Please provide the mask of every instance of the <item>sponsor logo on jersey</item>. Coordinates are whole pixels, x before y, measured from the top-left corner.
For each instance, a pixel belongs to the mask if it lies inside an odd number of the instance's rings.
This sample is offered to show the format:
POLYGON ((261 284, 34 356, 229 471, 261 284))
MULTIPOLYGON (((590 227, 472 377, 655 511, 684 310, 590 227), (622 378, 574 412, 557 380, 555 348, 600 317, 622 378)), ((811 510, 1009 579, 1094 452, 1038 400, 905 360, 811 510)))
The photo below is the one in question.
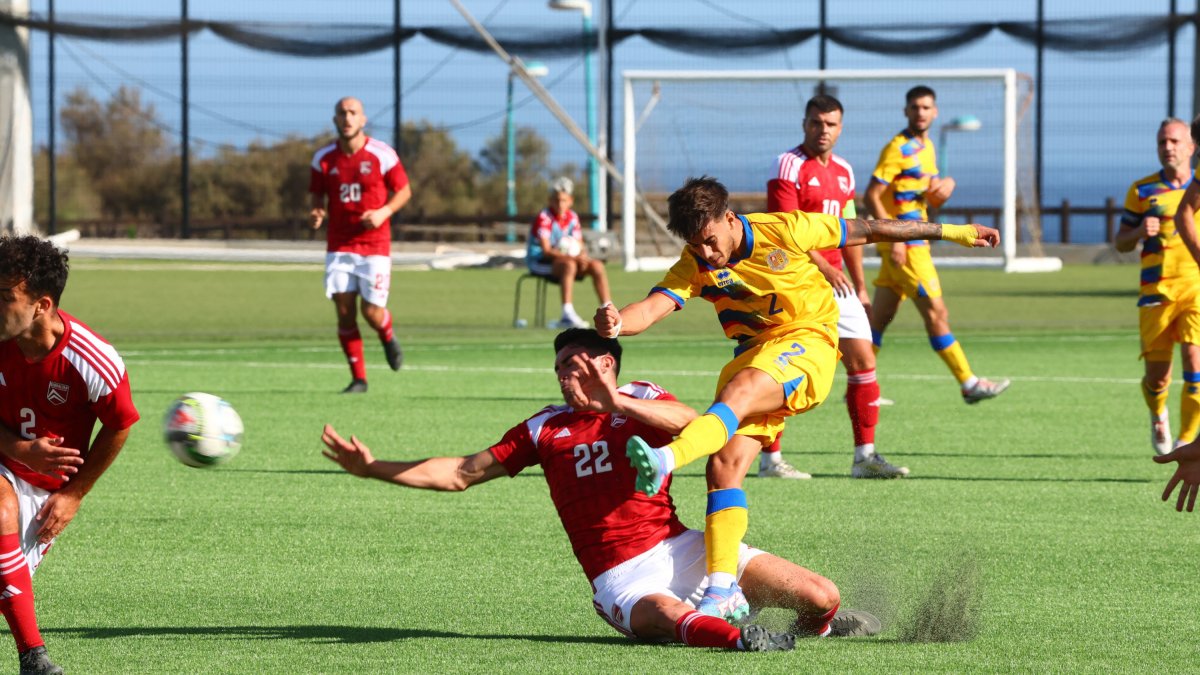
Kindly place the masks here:
POLYGON ((553 439, 563 438, 568 438, 571 434, 569 429, 564 427, 558 433, 554 435, 553 439))
POLYGON ((49 402, 54 405, 60 405, 66 402, 69 394, 69 385, 57 382, 49 381, 46 397, 49 402))
POLYGON ((849 192, 849 179, 845 176, 837 176, 838 184, 841 191, 845 192, 849 192))
POLYGON ((719 289, 733 284, 737 281, 733 276, 732 272, 728 270, 722 270, 716 273, 716 284, 719 289))
POLYGON ((618 414, 613 414, 610 420, 610 424, 611 428, 618 428, 624 425, 627 420, 626 416, 618 414))
POLYGON ((369 175, 372 171, 372 163, 369 161, 362 161, 360 164, 360 174, 369 175))
POLYGON ((786 267, 789 261, 787 254, 780 249, 773 249, 767 256, 767 262, 770 269, 777 272, 783 271, 786 267))
POLYGON ((5 386, 7 386, 3 373, 0 373, 0 385, 5 386))
POLYGON ((329 173, 331 176, 340 174, 339 173, 338 169, 335 165, 329 173))
POLYGON ((816 176, 812 176, 807 184, 807 185, 813 187, 820 187, 821 184, 816 176))

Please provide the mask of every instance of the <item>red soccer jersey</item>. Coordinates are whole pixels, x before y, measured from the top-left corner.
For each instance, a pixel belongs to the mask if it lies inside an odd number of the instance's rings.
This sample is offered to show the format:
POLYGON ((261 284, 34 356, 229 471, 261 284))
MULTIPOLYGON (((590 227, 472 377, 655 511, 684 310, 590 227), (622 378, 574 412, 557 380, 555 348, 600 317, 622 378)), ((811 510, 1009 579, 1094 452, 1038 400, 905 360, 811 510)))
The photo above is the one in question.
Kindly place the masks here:
MULTIPOLYGON (((768 182, 768 212, 787 212, 799 210, 843 217, 843 209, 847 203, 853 201, 855 194, 855 183, 853 171, 849 163, 833 153, 827 165, 823 165, 816 159, 808 156, 801 144, 777 157, 775 177, 768 182)), ((842 249, 829 249, 819 251, 829 262, 840 269, 842 265, 842 249)))
MULTIPOLYGON (((138 421, 139 415, 132 402, 128 377, 122 360, 115 349, 81 322, 59 309, 59 314, 65 325, 65 333, 46 357, 34 363, 27 361, 14 340, 0 341, 0 424, 25 439, 53 436, 63 437, 63 446, 78 448, 86 458, 95 421, 99 419, 106 428, 126 429, 138 421)), ((16 475, 34 485, 52 491, 65 484, 59 479, 35 472, 23 464, 6 456, 0 456, 0 461, 16 475)))
POLYGON ((389 192, 396 192, 408 185, 408 178, 396 152, 387 144, 370 137, 359 151, 348 155, 341 151, 336 141, 315 152, 312 162, 309 192, 327 195, 327 251, 348 252, 364 255, 390 255, 390 221, 374 229, 362 227, 361 215, 364 211, 382 207, 388 200, 389 192))
POLYGON ((577 239, 583 244, 583 234, 578 215, 572 209, 568 209, 560 216, 556 216, 550 208, 544 208, 533 221, 527 243, 527 260, 534 261, 542 260, 546 255, 541 245, 541 237, 546 237, 551 247, 556 246, 561 239, 568 237, 577 239))
MULTIPOLYGON (((625 454, 626 441, 637 434, 653 445, 665 445, 673 437, 668 433, 624 416, 574 410, 566 405, 550 406, 510 430, 490 450, 512 477, 525 468, 541 464, 554 503, 577 558, 589 580, 687 529, 679 520, 669 494, 669 477, 655 497, 648 497, 634 489, 636 474, 625 454)), ((673 396, 650 382, 633 382, 618 389, 622 394, 644 399, 675 400, 673 396)))

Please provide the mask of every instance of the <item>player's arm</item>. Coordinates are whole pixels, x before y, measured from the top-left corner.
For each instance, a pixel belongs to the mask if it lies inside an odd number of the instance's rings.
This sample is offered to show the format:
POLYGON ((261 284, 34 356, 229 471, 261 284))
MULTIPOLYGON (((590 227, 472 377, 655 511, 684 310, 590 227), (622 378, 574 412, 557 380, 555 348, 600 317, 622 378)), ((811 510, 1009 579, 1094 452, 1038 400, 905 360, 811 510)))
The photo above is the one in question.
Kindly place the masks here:
POLYGON ((857 295, 864 306, 870 306, 870 296, 863 268, 863 254, 861 246, 853 246, 843 249, 843 258, 846 270, 853 288, 853 293, 857 295))
POLYGON ((313 229, 319 229, 323 223, 326 216, 326 197, 324 193, 314 192, 310 194, 310 224, 313 229))
POLYGON ((676 302, 662 293, 653 292, 644 299, 628 305, 618 310, 610 303, 598 308, 594 318, 595 329, 604 337, 611 338, 627 335, 635 335, 640 333, 678 309, 676 302))
POLYGON ((463 491, 470 487, 507 474, 502 464, 487 450, 463 457, 437 457, 413 461, 384 461, 375 459, 367 446, 354 436, 348 440, 344 439, 329 425, 325 425, 321 438, 326 447, 322 454, 353 475, 364 478, 372 478, 406 487, 442 491, 463 491))
POLYGON ((882 220, 849 219, 845 221, 845 247, 866 243, 885 242, 902 242, 919 239, 927 239, 952 241, 966 247, 995 247, 999 242, 999 233, 996 229, 976 224, 959 225, 943 224, 912 220, 882 220))
POLYGON ((411 184, 406 184, 403 188, 393 193, 386 203, 379 208, 366 210, 362 214, 362 223, 371 228, 376 228, 381 226, 410 201, 412 195, 411 184))
POLYGON ((835 267, 820 254, 815 251, 808 251, 807 253, 811 261, 818 269, 832 287, 836 295, 844 297, 852 293, 850 282, 840 268, 835 267))
POLYGON ((0 453, 25 465, 34 471, 48 475, 68 477, 78 471, 78 466, 84 462, 79 449, 61 446, 62 437, 43 437, 30 440, 24 438, 0 425, 0 453))
POLYGON ((1177 462, 1178 464, 1175 472, 1168 482, 1162 496, 1163 501, 1167 501, 1177 485, 1182 484, 1176 503, 1176 510, 1182 512, 1185 506, 1189 512, 1193 511, 1197 497, 1200 492, 1200 443, 1194 441, 1176 449, 1168 454, 1153 457, 1154 461, 1161 464, 1177 462))
POLYGON ((1140 198, 1135 184, 1127 191, 1120 227, 1114 238, 1114 248, 1119 252, 1124 253, 1133 251, 1139 242, 1149 237, 1157 236, 1160 230, 1161 223, 1159 217, 1145 214, 1145 207, 1140 198))
POLYGON ((49 497, 35 517, 40 523, 38 538, 43 543, 47 543, 60 534, 74 517, 84 496, 88 494, 102 474, 109 468, 123 447, 130 433, 129 427, 119 429, 109 426, 103 426, 97 434, 84 462, 70 482, 49 497))
POLYGON ((1197 232, 1195 222, 1195 213, 1200 207, 1200 190, 1197 186, 1197 182, 1194 179, 1186 189, 1174 217, 1174 222, 1177 232, 1194 259, 1200 262, 1200 243, 1197 239, 1197 232))
MULTIPOLYGON (((868 187, 864 195, 864 201, 868 211, 868 215, 877 218, 881 218, 887 213, 883 203, 883 196, 887 188, 887 184, 874 178, 869 181, 868 187)), ((906 263, 907 255, 907 246, 892 246, 889 255, 893 263, 898 266, 902 266, 906 263)))
POLYGON ((679 433, 685 426, 698 416, 697 412, 689 406, 672 398, 644 399, 620 394, 612 382, 601 375, 596 359, 577 353, 570 361, 570 374, 564 382, 563 392, 565 401, 577 410, 589 410, 624 415, 674 435, 679 433))

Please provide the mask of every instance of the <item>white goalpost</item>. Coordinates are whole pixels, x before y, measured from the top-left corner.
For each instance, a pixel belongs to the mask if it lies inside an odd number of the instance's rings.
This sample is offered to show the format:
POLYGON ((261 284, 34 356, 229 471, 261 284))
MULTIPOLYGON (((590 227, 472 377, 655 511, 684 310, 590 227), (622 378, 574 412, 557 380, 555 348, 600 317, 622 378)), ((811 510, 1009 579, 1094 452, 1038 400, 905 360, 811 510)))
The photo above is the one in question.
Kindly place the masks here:
MULTIPOLYGON (((974 220, 1001 230, 1001 255, 976 255, 934 247, 939 265, 993 266, 1011 272, 1057 271, 1062 260, 1040 256, 1040 222, 1030 161, 1022 163, 1020 153, 1029 144, 1028 124, 1020 125, 1019 86, 1031 82, 1011 69, 953 69, 947 70, 670 71, 632 70, 623 72, 623 173, 622 244, 625 270, 665 269, 677 258, 679 242, 664 248, 661 230, 638 215, 656 205, 690 175, 713 174, 753 210, 766 209, 765 193, 759 206, 752 205, 771 175, 774 157, 803 141, 802 121, 805 101, 818 90, 836 95, 845 107, 844 130, 835 151, 849 160, 855 168, 860 198, 882 146, 906 124, 902 114, 905 91, 920 83, 936 89, 940 116, 932 131, 940 163, 954 161, 942 174, 958 176, 958 187, 946 211, 983 216, 974 220), (1023 235, 1027 256, 1018 256, 1018 232, 1023 235), (636 195, 647 196, 641 210, 636 195)), ((962 222, 958 215, 947 221, 962 222)))

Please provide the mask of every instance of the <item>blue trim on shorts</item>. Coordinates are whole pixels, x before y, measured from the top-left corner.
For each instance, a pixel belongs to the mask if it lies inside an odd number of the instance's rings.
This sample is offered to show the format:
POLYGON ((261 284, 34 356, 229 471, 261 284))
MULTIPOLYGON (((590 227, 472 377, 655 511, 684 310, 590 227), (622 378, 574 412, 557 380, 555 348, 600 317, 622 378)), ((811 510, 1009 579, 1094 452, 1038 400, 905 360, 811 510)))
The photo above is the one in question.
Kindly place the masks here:
POLYGON ((953 345, 956 341, 952 333, 948 333, 941 336, 932 336, 928 338, 931 346, 934 350, 939 352, 944 350, 953 345))
POLYGON ((739 426, 739 421, 737 417, 727 404, 719 402, 715 402, 706 410, 705 415, 710 414, 716 416, 722 423, 726 430, 726 441, 728 441, 739 426))
POLYGON ((748 511, 748 502, 744 490, 737 488, 724 489, 714 490, 708 493, 706 515, 711 515, 721 511, 733 508, 740 508, 748 511))
POLYGON ((790 398, 793 393, 798 389, 805 379, 805 375, 802 375, 797 378, 787 381, 782 384, 784 392, 785 398, 790 398))

